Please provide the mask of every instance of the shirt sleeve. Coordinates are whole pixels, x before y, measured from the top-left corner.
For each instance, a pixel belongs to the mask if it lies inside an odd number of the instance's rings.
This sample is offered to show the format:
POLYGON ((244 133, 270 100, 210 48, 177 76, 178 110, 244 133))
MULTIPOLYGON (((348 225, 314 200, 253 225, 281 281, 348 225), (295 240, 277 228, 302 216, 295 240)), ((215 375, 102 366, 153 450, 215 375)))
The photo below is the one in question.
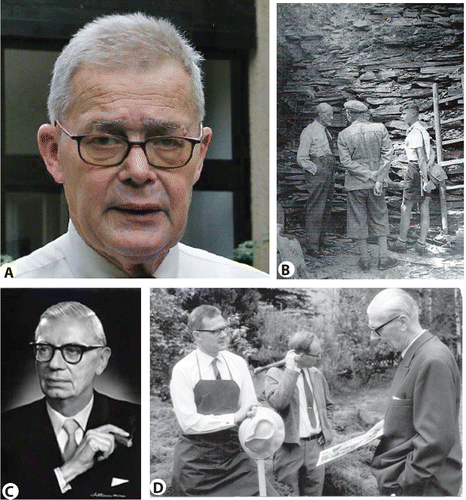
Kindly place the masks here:
POLYGON ((239 367, 241 384, 237 384, 240 386, 240 407, 246 404, 254 404, 258 402, 255 390, 250 372, 247 364, 245 360, 240 357, 238 361, 239 367))
POLYGON ((311 146, 313 141, 312 133, 309 127, 306 127, 301 134, 299 146, 297 156, 297 162, 299 166, 306 170, 311 170, 314 174, 317 170, 317 167, 309 158, 311 146))
POLYGON ((58 484, 62 493, 66 493, 67 491, 72 489, 69 483, 66 482, 63 476, 63 474, 60 468, 58 467, 54 469, 54 472, 58 482, 58 484))
POLYGON ((194 396, 194 389, 193 384, 189 377, 183 370, 176 366, 173 370, 170 386, 170 392, 176 417, 183 433, 190 434, 198 434, 218 431, 229 428, 234 426, 234 414, 214 415, 203 415, 197 412, 194 396))

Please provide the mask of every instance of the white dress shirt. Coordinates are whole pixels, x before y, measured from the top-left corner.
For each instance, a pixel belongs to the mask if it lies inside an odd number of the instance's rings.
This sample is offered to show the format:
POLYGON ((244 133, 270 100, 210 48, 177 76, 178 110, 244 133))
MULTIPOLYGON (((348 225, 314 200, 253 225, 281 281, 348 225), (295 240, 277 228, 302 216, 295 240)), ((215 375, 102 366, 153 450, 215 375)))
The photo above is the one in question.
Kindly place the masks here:
POLYGON ((427 331, 428 330, 424 330, 420 333, 414 338, 412 340, 408 345, 401 353, 401 358, 403 359, 406 354, 406 353, 409 348, 421 335, 427 331))
MULTIPOLYGON (((68 437, 68 435, 63 427, 63 423, 67 420, 71 418, 77 422, 79 426, 75 433, 75 440, 78 445, 82 441, 94 400, 94 396, 92 395, 90 402, 79 412, 75 415, 67 417, 64 416, 55 410, 46 402, 46 407, 61 453, 63 454, 68 437)), ((64 493, 72 488, 64 479, 61 469, 57 466, 54 470, 61 492, 64 493)))
POLYGON ((303 375, 299 369, 300 374, 297 381, 297 385, 299 397, 299 432, 300 438, 304 438, 315 435, 321 432, 321 428, 319 416, 316 410, 317 406, 312 386, 307 369, 303 369, 306 375, 306 379, 312 393, 313 399, 313 409, 316 420, 316 427, 313 427, 309 419, 308 410, 307 399, 304 387, 303 375))
POLYGON ((431 152, 430 145, 430 136, 427 130, 422 125, 419 120, 414 123, 414 124, 409 127, 407 131, 407 135, 404 143, 405 151, 408 161, 418 162, 418 158, 416 148, 423 148, 425 152, 427 161, 428 159, 429 161, 431 152))
MULTIPOLYGON (((194 387, 200 379, 207 380, 215 380, 212 363, 213 357, 197 349, 181 360, 174 366, 170 386, 171 397, 178 422, 184 434, 198 434, 218 431, 229 428, 234 426, 234 414, 216 415, 202 415, 197 412, 194 395, 194 387)), ((240 390, 239 407, 247 403, 251 404, 258 403, 252 380, 246 361, 239 356, 227 351, 222 351, 217 356, 218 360, 217 367, 223 380, 234 380, 238 385, 240 390)))
MULTIPOLYGON (((7 265, 11 267, 14 277, 21 278, 129 278, 124 272, 89 246, 80 236, 70 220, 68 232, 38 250, 7 265)), ((172 248, 154 273, 153 278, 268 278, 268 275, 254 268, 202 250, 179 243, 172 248)))

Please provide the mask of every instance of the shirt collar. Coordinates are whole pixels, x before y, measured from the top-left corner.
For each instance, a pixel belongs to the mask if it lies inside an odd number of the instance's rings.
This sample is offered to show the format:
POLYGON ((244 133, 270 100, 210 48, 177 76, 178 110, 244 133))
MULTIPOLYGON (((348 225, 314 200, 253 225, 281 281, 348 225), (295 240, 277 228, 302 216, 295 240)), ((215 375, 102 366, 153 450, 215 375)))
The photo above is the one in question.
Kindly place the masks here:
MULTIPOLYGON (((86 278, 128 278, 126 273, 97 252, 82 239, 70 219, 68 229, 68 237, 66 253, 74 276, 86 278)), ((158 278, 171 278, 178 277, 179 271, 179 247, 177 243, 169 252, 152 276, 158 278)))
POLYGON ((415 128, 422 127, 419 120, 409 126, 407 130, 407 134, 408 134, 415 128))
POLYGON ((408 345, 401 353, 401 358, 403 359, 406 354, 406 353, 411 345, 424 333, 428 330, 424 330, 411 340, 411 341, 408 345))
POLYGON ((80 411, 76 414, 71 416, 65 416, 55 410, 46 402, 47 413, 48 413, 55 435, 58 435, 62 428, 64 421, 70 418, 72 418, 77 421, 83 431, 86 429, 87 423, 93 404, 94 400, 94 396, 92 395, 91 399, 87 405, 80 411))
MULTIPOLYGON (((197 347, 196 351, 198 358, 200 364, 203 369, 208 367, 211 364, 214 357, 206 353, 205 353, 198 348, 197 347)), ((223 361, 223 356, 220 351, 216 358, 221 362, 223 361)))

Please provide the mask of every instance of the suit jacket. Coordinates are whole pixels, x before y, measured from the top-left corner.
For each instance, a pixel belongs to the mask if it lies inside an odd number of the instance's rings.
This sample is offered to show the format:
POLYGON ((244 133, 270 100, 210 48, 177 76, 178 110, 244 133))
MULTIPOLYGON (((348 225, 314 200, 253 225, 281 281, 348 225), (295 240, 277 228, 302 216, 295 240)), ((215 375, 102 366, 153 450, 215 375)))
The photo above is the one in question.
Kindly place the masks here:
MULTIPOLYGON (((265 381, 265 392, 268 403, 280 414, 284 421, 285 427, 285 436, 284 443, 290 443, 299 444, 300 440, 299 431, 299 392, 297 386, 297 380, 299 376, 299 372, 289 369, 285 369, 274 367, 268 370, 265 381)), ((326 445, 330 444, 333 438, 333 432, 332 428, 334 404, 330 399, 328 385, 322 373, 318 369, 314 368, 307 369, 310 378, 322 429, 326 445)))
POLYGON ((384 422, 384 434, 376 450, 371 468, 382 494, 389 495, 393 493, 414 496, 458 495, 462 475, 461 450, 459 428, 459 413, 461 386, 461 380, 457 364, 450 350, 439 339, 425 331, 409 348, 399 365, 393 381, 389 403, 384 422))
POLYGON ((92 468, 77 477, 70 483, 72 489, 62 494, 54 472, 55 467, 60 467, 63 463, 59 447, 46 408, 45 397, 30 404, 2 413, 2 485, 13 481, 19 488, 19 498, 37 499, 42 498, 52 499, 57 498, 141 498, 140 487, 140 406, 129 402, 116 400, 94 391, 94 403, 88 421, 86 430, 93 429, 105 424, 113 424, 131 433, 133 440, 133 446, 129 448, 116 443, 115 449, 108 459, 96 462, 92 468), (129 480, 120 485, 112 486, 113 479, 129 480))

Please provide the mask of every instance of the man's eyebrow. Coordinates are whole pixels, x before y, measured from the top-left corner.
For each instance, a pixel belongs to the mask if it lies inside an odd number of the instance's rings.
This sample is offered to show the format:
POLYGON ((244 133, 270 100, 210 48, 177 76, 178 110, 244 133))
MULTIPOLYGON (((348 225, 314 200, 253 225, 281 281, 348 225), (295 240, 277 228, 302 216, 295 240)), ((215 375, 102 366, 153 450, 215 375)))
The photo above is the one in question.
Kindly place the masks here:
POLYGON ((124 120, 95 120, 86 125, 85 130, 86 133, 98 132, 109 133, 117 135, 126 135, 129 131, 143 132, 147 135, 164 135, 179 134, 183 132, 184 128, 178 123, 155 120, 147 120, 131 124, 124 120))

